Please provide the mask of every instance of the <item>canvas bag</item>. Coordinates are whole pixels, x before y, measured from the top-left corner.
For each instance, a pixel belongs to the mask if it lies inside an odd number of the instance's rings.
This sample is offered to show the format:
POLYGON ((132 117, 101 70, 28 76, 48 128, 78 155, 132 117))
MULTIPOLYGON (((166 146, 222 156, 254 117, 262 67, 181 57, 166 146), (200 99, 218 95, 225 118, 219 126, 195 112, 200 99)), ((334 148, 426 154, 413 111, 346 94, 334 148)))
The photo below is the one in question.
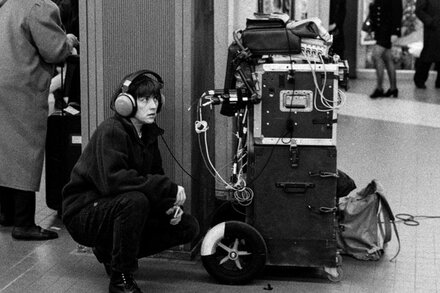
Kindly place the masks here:
MULTIPOLYGON (((393 226, 399 246, 400 251, 400 241, 394 220, 394 216, 388 203, 385 198, 382 186, 376 180, 372 180, 364 189, 356 193, 340 198, 339 205, 339 227, 337 235, 337 240, 338 248, 342 254, 350 255, 357 259, 364 260, 379 260, 383 254, 387 243, 391 240, 393 226)), ((398 251, 391 261, 398 255, 398 251)))

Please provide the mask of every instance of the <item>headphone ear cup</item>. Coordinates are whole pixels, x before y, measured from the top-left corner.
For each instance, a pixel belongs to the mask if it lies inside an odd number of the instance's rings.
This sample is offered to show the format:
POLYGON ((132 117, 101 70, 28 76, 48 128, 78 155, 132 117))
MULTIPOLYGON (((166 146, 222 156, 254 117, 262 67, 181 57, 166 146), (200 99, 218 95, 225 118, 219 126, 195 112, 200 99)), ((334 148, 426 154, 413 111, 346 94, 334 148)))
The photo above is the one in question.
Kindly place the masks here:
POLYGON ((161 98, 159 108, 158 106, 157 113, 159 113, 165 105, 165 94, 164 96, 161 92, 160 94, 161 98))
POLYGON ((125 93, 120 93, 116 99, 115 98, 114 107, 115 111, 120 115, 124 117, 129 117, 135 114, 136 108, 136 102, 132 95, 125 93))

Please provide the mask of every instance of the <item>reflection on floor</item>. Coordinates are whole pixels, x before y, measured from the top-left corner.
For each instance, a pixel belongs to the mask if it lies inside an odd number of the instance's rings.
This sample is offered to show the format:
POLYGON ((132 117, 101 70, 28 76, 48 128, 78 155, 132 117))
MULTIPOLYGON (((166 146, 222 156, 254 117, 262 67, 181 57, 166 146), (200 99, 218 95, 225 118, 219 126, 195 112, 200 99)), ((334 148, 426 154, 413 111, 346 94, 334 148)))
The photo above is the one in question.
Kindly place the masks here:
MULTIPOLYGON (((415 89, 410 81, 399 82, 399 99, 387 98, 372 100, 367 96, 374 90, 374 82, 370 80, 353 80, 347 96, 347 104, 338 117, 338 168, 348 173, 360 189, 376 178, 384 187, 394 213, 407 213, 417 216, 439 216, 440 198, 440 157, 439 153, 440 137, 440 91, 427 82, 428 90, 415 89)), ((440 219, 415 218, 420 222, 420 226, 408 226, 401 222, 397 223, 401 239, 401 251, 396 261, 390 263, 389 258, 396 252, 397 243, 394 237, 381 260, 376 262, 363 262, 345 256, 343 265, 344 277, 340 283, 331 283, 317 271, 304 269, 285 270, 281 275, 268 271, 263 277, 246 286, 223 286, 214 282, 204 270, 199 260, 185 261, 158 259, 142 260, 137 275, 138 283, 145 292, 257 292, 268 288, 268 283, 277 292, 440 292, 440 219)), ((107 292, 107 278, 103 268, 91 255, 78 253, 76 244, 72 241, 54 212, 45 208, 43 191, 39 196, 37 220, 43 226, 56 228, 60 234, 60 239, 44 242, 23 242, 11 240, 9 227, 0 227, 0 292, 107 292)))

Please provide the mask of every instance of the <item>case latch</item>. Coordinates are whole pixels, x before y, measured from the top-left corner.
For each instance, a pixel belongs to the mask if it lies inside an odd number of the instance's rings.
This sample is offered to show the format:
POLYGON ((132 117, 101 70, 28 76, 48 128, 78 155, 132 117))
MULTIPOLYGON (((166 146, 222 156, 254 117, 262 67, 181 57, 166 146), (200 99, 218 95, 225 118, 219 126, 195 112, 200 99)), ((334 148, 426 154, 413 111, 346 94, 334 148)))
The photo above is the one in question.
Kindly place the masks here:
POLYGON ((298 167, 299 159, 299 152, 296 141, 295 139, 291 139, 289 149, 289 156, 291 167, 294 168, 298 167))

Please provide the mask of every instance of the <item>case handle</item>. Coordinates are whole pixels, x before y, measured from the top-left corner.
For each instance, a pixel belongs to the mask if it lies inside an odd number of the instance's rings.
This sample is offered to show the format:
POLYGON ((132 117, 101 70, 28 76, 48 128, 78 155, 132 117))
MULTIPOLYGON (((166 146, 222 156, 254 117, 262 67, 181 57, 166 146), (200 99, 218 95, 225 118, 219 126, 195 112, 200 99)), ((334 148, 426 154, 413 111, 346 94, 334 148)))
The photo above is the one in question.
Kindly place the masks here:
POLYGON ((310 182, 276 182, 275 184, 277 188, 283 188, 283 191, 286 193, 304 193, 306 192, 308 188, 314 188, 315 186, 315 184, 310 182))

